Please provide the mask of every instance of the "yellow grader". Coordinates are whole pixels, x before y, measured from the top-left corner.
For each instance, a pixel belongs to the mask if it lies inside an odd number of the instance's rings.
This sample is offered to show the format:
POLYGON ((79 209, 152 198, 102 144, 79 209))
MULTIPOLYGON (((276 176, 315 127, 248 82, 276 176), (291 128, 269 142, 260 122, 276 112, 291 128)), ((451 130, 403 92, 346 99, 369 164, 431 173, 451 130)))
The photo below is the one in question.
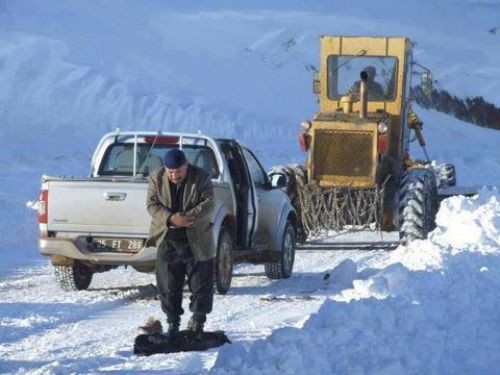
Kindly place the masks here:
POLYGON ((307 154, 306 166, 275 167, 272 171, 284 173, 289 177, 286 189, 301 219, 299 238, 303 241, 310 235, 316 235, 330 231, 355 230, 368 228, 389 231, 399 230, 400 243, 405 244, 414 239, 423 238, 433 229, 438 203, 438 186, 455 185, 455 168, 449 164, 445 164, 436 169, 428 160, 424 162, 411 160, 409 153, 409 143, 415 136, 427 155, 421 130, 422 124, 411 109, 410 88, 413 68, 417 65, 421 74, 421 84, 424 91, 431 88, 432 78, 428 70, 414 62, 412 57, 413 43, 406 37, 361 37, 321 36, 320 70, 314 76, 313 91, 318 95, 319 109, 311 121, 302 121, 299 139, 301 147, 307 154))

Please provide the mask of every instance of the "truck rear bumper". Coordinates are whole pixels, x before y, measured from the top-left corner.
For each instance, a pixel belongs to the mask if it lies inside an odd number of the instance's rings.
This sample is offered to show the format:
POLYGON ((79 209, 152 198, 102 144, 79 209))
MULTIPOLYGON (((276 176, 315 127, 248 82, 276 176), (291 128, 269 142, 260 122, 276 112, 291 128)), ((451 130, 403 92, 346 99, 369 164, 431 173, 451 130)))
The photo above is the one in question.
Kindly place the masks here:
POLYGON ((109 265, 132 265, 144 263, 156 262, 156 247, 150 247, 144 248, 136 253, 104 252, 91 252, 78 248, 75 243, 70 240, 51 238, 44 238, 39 240, 39 249, 41 254, 50 256, 53 255, 60 255, 65 257, 89 262, 94 264, 109 265))

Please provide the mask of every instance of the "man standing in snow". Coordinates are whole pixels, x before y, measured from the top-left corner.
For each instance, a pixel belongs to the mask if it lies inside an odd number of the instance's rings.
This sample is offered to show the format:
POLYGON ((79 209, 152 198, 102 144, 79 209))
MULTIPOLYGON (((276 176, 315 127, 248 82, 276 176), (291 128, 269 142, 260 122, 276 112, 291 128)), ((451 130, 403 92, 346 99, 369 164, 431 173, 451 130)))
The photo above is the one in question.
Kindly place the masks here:
POLYGON ((149 236, 146 246, 157 246, 156 275, 162 310, 167 314, 168 330, 166 334, 169 339, 174 338, 179 333, 180 318, 184 311, 182 307, 182 297, 186 275, 191 293, 190 307, 193 314, 188 324, 188 329, 194 332, 197 339, 203 337, 203 329, 207 314, 212 311, 214 287, 213 264, 214 251, 209 218, 213 203, 213 187, 210 175, 204 170, 188 163, 185 155, 180 149, 169 149, 164 156, 164 167, 150 174, 147 201, 147 208, 152 218, 149 236))

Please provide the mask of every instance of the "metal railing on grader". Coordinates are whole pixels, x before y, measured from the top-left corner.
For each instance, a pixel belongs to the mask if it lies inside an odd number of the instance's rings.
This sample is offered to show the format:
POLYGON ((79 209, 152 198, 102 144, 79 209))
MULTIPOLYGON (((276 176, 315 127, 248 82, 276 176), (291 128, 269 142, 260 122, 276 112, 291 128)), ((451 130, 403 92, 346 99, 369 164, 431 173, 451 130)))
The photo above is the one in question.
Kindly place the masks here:
POLYGON ((331 231, 356 231, 365 229, 387 231, 399 231, 399 243, 406 244, 415 239, 424 239, 434 227, 440 197, 438 191, 447 196, 446 188, 456 185, 455 168, 450 164, 437 165, 429 160, 423 161, 412 160, 409 153, 410 140, 415 136, 426 153, 421 122, 411 108, 410 89, 412 74, 420 74, 422 88, 429 93, 432 87, 432 76, 429 70, 413 61, 413 43, 406 37, 360 37, 322 36, 320 71, 314 74, 313 90, 318 96, 320 108, 311 121, 302 121, 299 139, 302 150, 308 152, 305 165, 278 166, 271 169, 270 176, 275 172, 285 173, 288 179, 286 190, 301 218, 299 240, 304 242, 308 237, 327 234, 331 231))

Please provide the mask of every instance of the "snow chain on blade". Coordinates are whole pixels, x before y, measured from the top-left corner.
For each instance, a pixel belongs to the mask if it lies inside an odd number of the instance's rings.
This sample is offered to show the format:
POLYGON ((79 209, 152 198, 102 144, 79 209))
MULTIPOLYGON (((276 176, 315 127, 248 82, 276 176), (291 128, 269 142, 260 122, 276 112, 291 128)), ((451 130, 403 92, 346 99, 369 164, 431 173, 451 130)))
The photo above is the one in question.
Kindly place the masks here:
POLYGON ((302 223, 305 230, 309 235, 318 236, 324 234, 328 231, 356 231, 370 229, 375 230, 379 229, 381 205, 385 184, 380 188, 365 189, 353 188, 349 187, 345 188, 322 188, 315 184, 306 184, 299 192, 299 198, 302 223))
POLYGON ((322 188, 314 183, 307 183, 307 173, 303 166, 297 164, 273 166, 268 174, 279 173, 286 175, 287 179, 287 186, 283 189, 287 194, 300 219, 297 230, 297 238, 299 243, 305 242, 309 235, 320 236, 330 231, 340 231, 379 230, 381 210, 385 187, 389 181, 389 177, 378 187, 370 189, 362 189, 349 187, 343 188, 322 188))

